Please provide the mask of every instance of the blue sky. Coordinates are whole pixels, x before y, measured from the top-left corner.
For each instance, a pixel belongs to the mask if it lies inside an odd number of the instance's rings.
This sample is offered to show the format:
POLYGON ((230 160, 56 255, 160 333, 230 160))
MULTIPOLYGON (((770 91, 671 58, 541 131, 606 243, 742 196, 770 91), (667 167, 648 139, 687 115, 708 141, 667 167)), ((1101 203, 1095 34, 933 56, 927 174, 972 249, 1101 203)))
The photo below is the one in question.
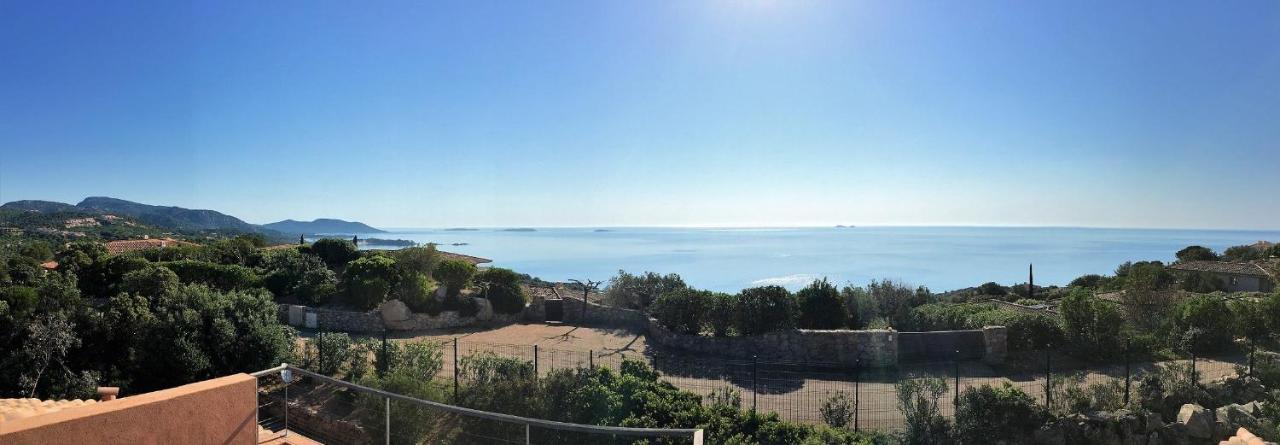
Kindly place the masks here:
POLYGON ((1280 223, 1280 3, 1270 1, 1210 2, 820 2, 780 1, 506 2, 0 2, 0 200, 44 199, 74 202, 94 194, 152 203, 221 210, 255 223, 334 216, 387 226, 830 225, 1037 225, 1275 229, 1280 223))

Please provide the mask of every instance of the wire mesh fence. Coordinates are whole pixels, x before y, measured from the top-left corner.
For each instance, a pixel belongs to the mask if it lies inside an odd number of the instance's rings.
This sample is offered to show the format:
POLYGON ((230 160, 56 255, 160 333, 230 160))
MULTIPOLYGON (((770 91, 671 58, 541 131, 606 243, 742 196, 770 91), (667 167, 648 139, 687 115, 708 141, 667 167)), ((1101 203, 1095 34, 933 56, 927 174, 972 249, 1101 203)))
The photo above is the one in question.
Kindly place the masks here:
POLYGON ((578 350, 547 348, 543 346, 502 344, 457 339, 439 342, 442 362, 437 381, 447 387, 455 387, 459 370, 469 357, 485 354, 516 359, 531 364, 536 375, 545 376, 552 371, 592 367, 620 370, 625 360, 643 360, 657 370, 662 378, 678 388, 701 395, 707 404, 714 393, 734 394, 741 409, 775 413, 784 420, 811 423, 823 423, 823 406, 838 396, 852 402, 852 428, 887 431, 905 426, 898 404, 896 384, 906 379, 933 378, 944 380, 946 387, 938 407, 942 415, 953 419, 960 393, 969 388, 1009 384, 1031 396, 1037 403, 1056 413, 1078 412, 1085 400, 1093 406, 1121 406, 1137 400, 1141 376, 1160 366, 1196 384, 1253 372, 1250 363, 1275 360, 1271 354, 1259 359, 1251 355, 1207 359, 1190 356, 1156 363, 1125 360, 1103 365, 1082 362, 1058 353, 1040 352, 1018 355, 1019 365, 994 367, 975 361, 904 364, 891 368, 851 367, 832 364, 722 359, 654 351, 578 350))

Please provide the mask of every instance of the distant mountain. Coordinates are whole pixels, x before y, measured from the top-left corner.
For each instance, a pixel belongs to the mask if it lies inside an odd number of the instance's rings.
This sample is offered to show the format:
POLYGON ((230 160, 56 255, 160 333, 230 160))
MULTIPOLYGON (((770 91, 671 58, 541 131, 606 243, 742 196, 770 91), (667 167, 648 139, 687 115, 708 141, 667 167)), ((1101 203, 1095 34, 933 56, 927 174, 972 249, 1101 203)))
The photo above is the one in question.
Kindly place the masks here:
POLYGON ((212 230, 227 229, 253 233, 262 232, 261 227, 244 222, 237 218, 212 210, 189 209, 178 207, 149 205, 108 197, 89 197, 77 204, 77 208, 132 217, 146 224, 183 230, 212 230))
POLYGON ((384 233, 386 232, 359 222, 336 219, 322 219, 310 221, 298 221, 290 219, 262 225, 265 228, 289 234, 342 234, 365 233, 384 233))
POLYGON ((35 211, 44 213, 67 212, 78 212, 82 210, 73 205, 59 202, 36 200, 21 200, 7 203, 0 205, 0 210, 35 211))

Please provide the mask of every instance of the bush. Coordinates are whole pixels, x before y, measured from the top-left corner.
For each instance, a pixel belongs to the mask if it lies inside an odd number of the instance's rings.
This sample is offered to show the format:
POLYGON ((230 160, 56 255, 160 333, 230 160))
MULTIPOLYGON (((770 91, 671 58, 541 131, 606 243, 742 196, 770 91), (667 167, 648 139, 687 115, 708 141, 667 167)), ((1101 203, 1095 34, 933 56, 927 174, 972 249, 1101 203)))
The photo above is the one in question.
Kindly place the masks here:
POLYGON ((736 327, 738 332, 742 335, 757 335, 774 331, 793 328, 795 324, 798 310, 795 300, 785 288, 778 286, 765 286, 745 289, 737 296, 736 327))
POLYGON ((159 264, 174 272, 183 283, 204 284, 217 289, 225 291, 250 289, 261 285, 261 280, 252 269, 237 265, 225 265, 193 260, 181 260, 159 264))
POLYGON ((1007 382, 999 386, 984 385, 965 389, 960 395, 959 403, 955 417, 955 428, 958 441, 963 445, 997 443, 1017 443, 1030 436, 1049 417, 1031 396, 1007 382))
POLYGON ((1077 287, 1063 300, 1059 308, 1063 322, 1062 326, 1067 349, 1079 358, 1090 359, 1106 359, 1115 357, 1122 351, 1121 329, 1124 324, 1123 318, 1114 304, 1097 299, 1090 291, 1077 287))
POLYGON ((1243 245, 1226 248, 1221 258, 1226 261, 1241 262, 1247 262, 1261 259, 1265 256, 1263 251, 1251 245, 1243 245))
POLYGON ((359 253, 357 247, 351 242, 345 239, 329 238, 325 238, 316 241, 312 244, 306 250, 322 259, 330 268, 340 268, 359 257, 359 253))
POLYGON ((355 352, 351 338, 348 334, 339 332, 321 332, 312 339, 307 340, 308 345, 316 351, 317 359, 316 372, 331 376, 336 376, 343 370, 343 366, 350 361, 355 352))
POLYGON ((646 272, 640 275, 633 275, 619 269, 618 275, 612 278, 605 289, 604 300, 613 306, 644 310, 660 296, 673 291, 688 287, 679 275, 675 274, 662 275, 652 272, 646 272))
POLYGON ((1068 285, 1068 287, 1079 287, 1090 288, 1090 289, 1099 287, 1105 279, 1103 276, 1096 274, 1086 274, 1072 280, 1068 285))
POLYGON ((824 279, 816 280, 808 286, 800 290, 796 295, 799 306, 799 314, 798 327, 806 329, 837 329, 847 326, 847 310, 837 288, 824 279))
POLYGON ((950 425, 939 412, 939 400, 947 389, 946 382, 939 378, 909 378, 895 382, 898 409, 904 415, 905 425, 901 440, 904 445, 935 445, 952 443, 950 425))
POLYGON ((426 313, 430 310, 434 310, 438 312, 440 308, 434 294, 437 285, 424 274, 416 273, 403 277, 395 292, 395 296, 413 312, 426 313))
POLYGON ((1086 385, 1084 372, 1072 374, 1057 374, 1053 375, 1050 387, 1052 392, 1050 411, 1058 415, 1102 411, 1113 411, 1123 408, 1123 387, 1120 381, 1109 379, 1104 381, 1086 385))
POLYGON ((336 290, 336 277, 318 256, 301 252, 297 249, 284 249, 267 252, 263 257, 262 266, 265 271, 263 282, 266 288, 278 297, 294 297, 305 303, 320 303, 336 290), (333 289, 328 288, 332 285, 333 289))
POLYGON ((833 427, 842 428, 846 427, 853 421, 855 406, 852 399, 843 391, 838 391, 825 400, 820 409, 820 413, 824 422, 828 425, 833 427))
POLYGON ((484 290, 483 296, 489 300, 495 312, 502 314, 514 314, 523 311, 527 302, 527 297, 521 285, 521 279, 519 275, 509 269, 499 268, 489 268, 475 275, 473 281, 484 290))
POLYGON ((385 301, 389 292, 399 284, 400 276, 394 260, 388 257, 377 255, 373 255, 350 262, 347 267, 344 276, 347 286, 348 302, 354 306, 366 310, 375 308, 385 301))
POLYGON ((868 291, 862 287, 852 286, 845 286, 841 292, 841 296, 845 301, 845 305, 848 312, 848 326, 853 329, 861 329, 869 325, 872 320, 878 316, 879 312, 877 304, 868 291))
POLYGON ((325 304, 333 295, 338 293, 338 280, 334 273, 326 268, 308 270, 302 275, 301 279, 293 288, 292 294, 301 301, 308 304, 325 304))
POLYGON ((1175 325, 1181 334, 1197 328, 1200 335, 1194 335, 1189 344, 1185 345, 1191 352, 1201 354, 1219 351, 1231 345, 1235 330, 1234 315, 1221 297, 1205 295, 1198 295, 1181 302, 1176 309, 1175 325))
POLYGON ((735 323, 737 301, 735 297, 725 293, 715 292, 710 295, 708 312, 706 317, 708 327, 713 335, 719 337, 728 336, 735 323))
POLYGON ((476 273, 476 267, 472 264, 468 262, 460 260, 446 260, 440 262, 437 266, 433 276, 443 285, 446 286, 446 292, 449 297, 457 297, 476 273))
POLYGON ((397 261, 396 263, 404 274, 422 274, 430 278, 440 260, 440 256, 434 244, 428 244, 427 246, 421 247, 410 247, 397 250, 390 252, 390 256, 397 261))
POLYGON ((1191 364, 1171 363, 1157 365, 1152 369, 1139 375, 1137 379, 1137 388, 1138 402, 1142 408, 1155 413, 1160 413, 1165 421, 1172 421, 1182 405, 1192 403, 1208 406, 1213 398, 1197 384, 1193 384, 1192 369, 1191 364))
POLYGON ((708 316, 715 301, 713 292, 685 288, 672 291, 662 295, 650 305, 649 312, 664 327, 674 332, 684 334, 698 334, 702 331, 704 324, 709 324, 708 316))
POLYGON ((1180 288, 1185 291, 1196 293, 1209 293, 1217 291, 1226 291, 1226 286, 1222 279, 1210 272, 1186 272, 1183 276, 1180 282, 1180 288))

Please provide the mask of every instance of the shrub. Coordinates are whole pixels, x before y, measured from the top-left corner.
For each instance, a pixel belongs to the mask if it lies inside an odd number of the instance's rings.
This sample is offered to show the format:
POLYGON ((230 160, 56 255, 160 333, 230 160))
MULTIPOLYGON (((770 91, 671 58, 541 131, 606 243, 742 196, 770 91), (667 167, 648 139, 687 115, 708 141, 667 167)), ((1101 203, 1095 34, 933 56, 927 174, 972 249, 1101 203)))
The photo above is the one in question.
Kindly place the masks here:
POLYGON ((331 376, 336 376, 351 359, 355 352, 351 338, 348 334, 339 332, 321 332, 312 339, 308 339, 307 343, 316 351, 318 362, 315 369, 319 373, 331 376))
POLYGON ((1078 357, 1090 359, 1103 359, 1115 357, 1122 349, 1120 337, 1123 318, 1113 304, 1098 299, 1088 290, 1076 288, 1062 301, 1060 308, 1066 345, 1068 350, 1078 357))
POLYGON ((898 409, 904 415, 905 425, 901 440, 904 445, 932 445, 952 443, 950 425, 939 412, 939 400, 947 389, 946 382, 939 378, 907 378, 894 383, 898 409))
POLYGON ((498 268, 489 268, 475 275, 473 281, 484 290, 484 297, 488 299, 496 313, 507 314, 514 314, 520 312, 526 307, 527 297, 521 285, 521 277, 510 269, 498 268))
POLYGON ((795 300, 785 288, 778 286, 765 286, 745 289, 737 297, 736 325, 737 331, 743 335, 757 335, 774 331, 793 328, 796 320, 797 310, 795 300))
POLYGON ((669 292, 687 287, 681 277, 676 274, 661 275, 653 272, 648 272, 638 275, 633 275, 619 269, 618 275, 610 279, 609 284, 605 289, 604 300, 613 306, 644 310, 654 301, 661 296, 669 292))
POLYGON ((223 291, 242 290, 257 287, 261 284, 261 280, 252 269, 237 265, 225 265, 199 261, 187 260, 159 263, 174 272, 183 283, 191 283, 204 284, 223 291))
POLYGON ((440 256, 434 244, 430 244, 424 247, 410 247, 392 251, 390 255, 404 274, 421 274, 430 277, 440 261, 440 256))
POLYGON ((1226 261, 1241 262, 1247 262, 1261 259, 1265 256, 1263 251, 1251 245, 1241 245, 1227 248, 1222 255, 1222 259, 1226 261))
POLYGON ((733 327, 735 322, 736 306, 737 302, 735 297, 725 293, 716 292, 711 294, 707 316, 707 323, 710 330, 714 336, 721 337, 728 335, 733 327))
POLYGON ((476 267, 472 264, 468 262, 460 260, 443 260, 437 266, 433 276, 443 285, 446 286, 446 294, 451 297, 456 297, 472 278, 476 272, 476 267))
POLYGON ((849 327, 853 329, 860 329, 866 327, 872 320, 878 316, 879 312, 877 304, 868 291, 864 288, 850 285, 843 288, 841 292, 841 296, 845 301, 845 305, 848 312, 848 319, 849 327))
POLYGON ((1050 411, 1055 414, 1064 415, 1075 413, 1102 411, 1114 411, 1123 407, 1123 387, 1120 381, 1111 379, 1086 385, 1084 372, 1071 374, 1054 374, 1050 386, 1052 392, 1050 411))
POLYGON ((997 386, 985 385, 967 388, 961 393, 955 417, 955 428, 958 441, 963 445, 995 443, 1018 443, 1035 431, 1049 417, 1031 396, 1007 382, 997 386))
POLYGON ((852 399, 843 391, 838 391, 825 400, 820 408, 820 413, 823 420, 827 425, 834 427, 843 428, 849 425, 853 421, 855 407, 852 399))
POLYGON ((1142 408, 1152 412, 1160 413, 1166 421, 1172 421, 1182 405, 1189 403, 1195 403, 1204 406, 1209 405, 1211 398, 1209 394, 1197 384, 1193 383, 1193 370, 1190 364, 1174 363, 1158 364, 1149 371, 1140 374, 1137 379, 1137 388, 1138 402, 1142 408))
POLYGON ((1186 345, 1191 352, 1202 353, 1214 352, 1231 345, 1234 331, 1234 316, 1222 298, 1215 296, 1199 295, 1188 299, 1179 304, 1176 310, 1175 324, 1179 332, 1186 332, 1192 329, 1198 329, 1200 334, 1191 339, 1191 343, 1186 345))
POLYGON ((649 311, 662 326, 677 333, 688 334, 699 334, 707 323, 708 315, 715 303, 712 292, 685 288, 672 291, 662 295, 649 307, 649 311))
POLYGON ((345 239, 329 238, 325 238, 316 241, 309 246, 307 250, 321 259, 331 268, 340 268, 359 257, 359 253, 357 247, 351 242, 345 239))
POLYGON ((433 309, 438 312, 440 308, 434 294, 436 287, 435 283, 424 274, 416 273, 403 277, 395 292, 396 298, 405 303, 408 308, 414 312, 425 313, 433 309))
POLYGON ((824 279, 816 280, 808 286, 800 290, 796 295, 799 306, 799 327, 807 329, 838 329, 847 325, 847 310, 837 288, 824 279))
POLYGON ((308 270, 302 275, 301 279, 293 288, 293 295, 303 302, 310 304, 325 304, 333 295, 338 293, 338 281, 335 274, 326 268, 308 270))
POLYGON ((1184 274, 1180 282, 1180 288, 1185 291, 1197 293, 1209 293, 1217 291, 1226 291, 1226 286, 1222 279, 1213 273, 1205 272, 1189 272, 1184 274))
POLYGON ((394 260, 388 257, 377 255, 357 259, 349 263, 344 276, 347 286, 348 302, 354 306, 366 310, 374 308, 381 304, 386 298, 389 292, 399 284, 400 276, 394 260))

